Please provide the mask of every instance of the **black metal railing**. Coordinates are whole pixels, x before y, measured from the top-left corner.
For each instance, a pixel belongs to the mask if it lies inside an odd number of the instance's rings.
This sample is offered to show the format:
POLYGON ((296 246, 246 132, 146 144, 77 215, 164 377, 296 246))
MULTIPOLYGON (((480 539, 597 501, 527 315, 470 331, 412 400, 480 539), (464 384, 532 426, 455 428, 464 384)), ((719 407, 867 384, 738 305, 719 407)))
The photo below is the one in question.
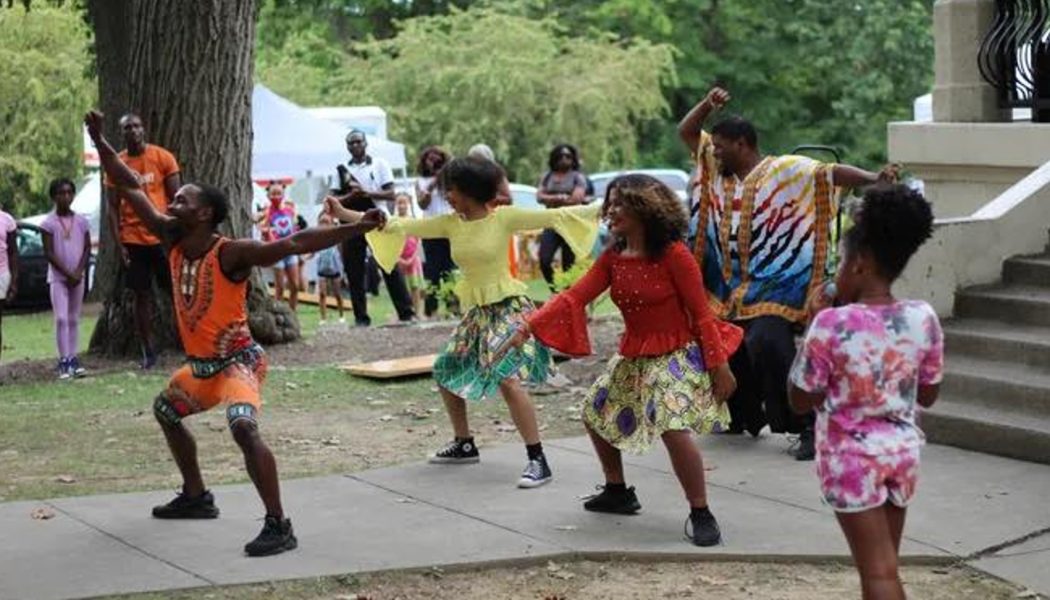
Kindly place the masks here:
POLYGON ((1000 104, 1004 108, 1031 108, 1033 122, 1050 122, 1050 0, 997 0, 995 18, 981 45, 978 55, 978 62, 981 74, 998 91, 1000 104))

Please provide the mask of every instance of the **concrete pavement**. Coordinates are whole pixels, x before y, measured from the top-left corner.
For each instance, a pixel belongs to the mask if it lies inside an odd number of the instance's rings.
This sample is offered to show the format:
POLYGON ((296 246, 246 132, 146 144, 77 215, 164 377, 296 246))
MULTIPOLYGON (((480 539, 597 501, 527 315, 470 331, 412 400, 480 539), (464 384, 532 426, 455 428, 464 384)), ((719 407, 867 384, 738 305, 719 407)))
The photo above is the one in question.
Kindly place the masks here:
MULTIPOLYGON (((171 491, 0 503, 0 600, 71 598, 383 570, 606 554, 690 555, 699 559, 847 560, 849 551, 830 511, 821 505, 812 463, 797 463, 785 454, 783 436, 748 437, 714 436, 701 440, 707 466, 711 506, 723 529, 724 545, 709 549, 695 548, 682 539, 687 509, 662 447, 643 457, 626 457, 628 484, 636 486, 644 511, 628 518, 583 512, 578 499, 602 480, 586 438, 575 438, 544 443, 557 479, 550 486, 526 491, 513 487, 525 457, 520 445, 482 448, 482 463, 468 466, 434 466, 421 463, 345 475, 285 481, 283 495, 301 544, 297 551, 274 557, 250 560, 242 555, 241 546, 259 531, 262 508, 248 484, 213 488, 223 516, 214 521, 168 522, 151 519, 149 507, 170 499, 171 491), (33 520, 29 513, 44 505, 56 510, 53 520, 33 520)), ((918 498, 909 513, 902 553, 911 561, 962 561, 1050 596, 1050 466, 1011 460, 940 446, 926 447, 918 498)))

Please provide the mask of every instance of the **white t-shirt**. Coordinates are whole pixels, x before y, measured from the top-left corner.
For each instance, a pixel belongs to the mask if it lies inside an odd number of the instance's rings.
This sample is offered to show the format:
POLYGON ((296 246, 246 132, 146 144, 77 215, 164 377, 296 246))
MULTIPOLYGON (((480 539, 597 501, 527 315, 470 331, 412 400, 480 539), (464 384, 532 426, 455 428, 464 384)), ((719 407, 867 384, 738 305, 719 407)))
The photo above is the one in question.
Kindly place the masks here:
POLYGON ((392 171, 388 163, 383 158, 367 156, 362 163, 347 162, 346 165, 349 172, 362 186, 366 192, 378 192, 386 185, 394 182, 392 171))
MULTIPOLYGON (((429 217, 439 216, 452 213, 452 209, 437 185, 431 189, 431 201, 427 208, 423 209, 424 216, 429 217)), ((435 177, 418 177, 418 187, 425 190, 435 181, 435 177)))

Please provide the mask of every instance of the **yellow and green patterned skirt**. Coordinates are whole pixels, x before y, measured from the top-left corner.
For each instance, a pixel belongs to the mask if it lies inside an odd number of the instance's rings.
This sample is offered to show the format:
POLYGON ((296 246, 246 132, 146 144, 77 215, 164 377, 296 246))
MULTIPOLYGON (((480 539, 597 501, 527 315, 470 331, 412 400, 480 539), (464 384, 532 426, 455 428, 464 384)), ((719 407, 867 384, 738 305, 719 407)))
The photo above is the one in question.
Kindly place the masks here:
POLYGON ((513 376, 526 383, 543 383, 555 371, 550 349, 531 338, 520 348, 512 348, 494 365, 491 360, 501 340, 509 333, 511 328, 522 320, 522 315, 532 310, 534 306, 526 296, 516 296, 491 304, 470 308, 436 359, 434 365, 434 379, 439 386, 466 400, 481 400, 497 393, 501 382, 513 376))
POLYGON ((622 451, 637 454, 647 452, 656 438, 668 431, 691 430, 701 433, 719 432, 729 427, 730 419, 728 406, 715 400, 700 348, 695 343, 684 348, 661 356, 628 358, 618 355, 610 360, 606 371, 591 387, 582 408, 582 418, 587 426, 610 444, 622 451))

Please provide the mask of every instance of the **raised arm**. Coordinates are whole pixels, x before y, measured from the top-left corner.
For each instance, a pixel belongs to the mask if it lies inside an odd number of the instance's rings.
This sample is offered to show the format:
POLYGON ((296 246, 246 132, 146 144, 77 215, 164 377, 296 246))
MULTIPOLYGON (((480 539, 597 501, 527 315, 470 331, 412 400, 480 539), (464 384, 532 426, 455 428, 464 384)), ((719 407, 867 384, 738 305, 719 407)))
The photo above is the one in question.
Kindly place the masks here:
POLYGON ((141 187, 136 175, 120 158, 102 134, 103 116, 99 111, 91 111, 84 117, 88 132, 98 151, 101 163, 106 175, 132 207, 148 228, 156 235, 163 238, 168 238, 176 226, 175 218, 158 211, 141 187))
POLYGON ((332 246, 381 226, 385 221, 385 213, 377 209, 371 209, 352 224, 344 224, 333 227, 308 228, 297 232, 288 237, 270 242, 261 242, 256 240, 240 239, 229 242, 224 248, 220 258, 223 271, 235 279, 246 278, 252 268, 271 265, 289 256, 316 252, 332 246))
POLYGON ((681 139, 689 149, 692 154, 696 153, 700 134, 704 123, 712 113, 722 108, 731 98, 730 94, 725 89, 716 86, 709 91, 703 100, 693 107, 679 123, 678 132, 681 139))

